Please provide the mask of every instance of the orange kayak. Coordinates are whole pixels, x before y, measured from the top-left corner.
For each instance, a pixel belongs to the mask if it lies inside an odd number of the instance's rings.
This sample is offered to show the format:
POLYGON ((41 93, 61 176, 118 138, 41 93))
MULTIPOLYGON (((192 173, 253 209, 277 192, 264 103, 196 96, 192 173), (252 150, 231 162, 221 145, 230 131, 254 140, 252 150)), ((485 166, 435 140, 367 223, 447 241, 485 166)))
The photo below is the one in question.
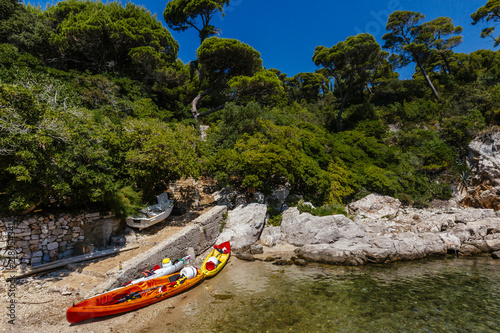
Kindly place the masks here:
POLYGON ((76 323, 88 319, 122 313, 138 309, 149 305, 178 294, 196 285, 204 279, 205 275, 195 267, 187 266, 180 272, 142 282, 115 290, 90 298, 67 309, 66 314, 67 320, 71 323, 76 323))

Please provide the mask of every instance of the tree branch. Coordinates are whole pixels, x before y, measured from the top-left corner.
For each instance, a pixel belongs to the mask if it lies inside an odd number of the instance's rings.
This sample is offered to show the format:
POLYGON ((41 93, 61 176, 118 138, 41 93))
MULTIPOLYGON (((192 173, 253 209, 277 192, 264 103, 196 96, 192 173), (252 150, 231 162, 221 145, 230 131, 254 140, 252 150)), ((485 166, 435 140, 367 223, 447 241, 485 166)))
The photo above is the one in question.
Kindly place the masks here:
POLYGON ((208 94, 208 90, 206 90, 196 96, 193 100, 191 104, 191 112, 195 121, 198 123, 198 117, 199 115, 197 111, 197 105, 202 98, 206 95, 208 94))
POLYGON ((226 104, 225 103, 220 106, 212 109, 208 111, 201 113, 200 113, 197 115, 198 117, 205 116, 220 110, 224 108, 226 104))

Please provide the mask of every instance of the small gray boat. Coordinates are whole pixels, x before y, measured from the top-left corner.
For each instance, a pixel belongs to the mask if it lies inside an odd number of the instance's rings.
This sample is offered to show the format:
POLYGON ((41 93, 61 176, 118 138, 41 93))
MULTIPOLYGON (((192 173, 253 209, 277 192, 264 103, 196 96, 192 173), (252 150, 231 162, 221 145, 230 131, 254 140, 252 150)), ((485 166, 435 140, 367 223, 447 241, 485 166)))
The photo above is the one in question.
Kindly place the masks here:
POLYGON ((168 217, 171 213, 174 204, 173 200, 168 199, 168 194, 164 192, 157 196, 158 203, 143 209, 136 215, 127 217, 126 220, 127 225, 131 227, 138 228, 141 230, 162 221, 168 217))

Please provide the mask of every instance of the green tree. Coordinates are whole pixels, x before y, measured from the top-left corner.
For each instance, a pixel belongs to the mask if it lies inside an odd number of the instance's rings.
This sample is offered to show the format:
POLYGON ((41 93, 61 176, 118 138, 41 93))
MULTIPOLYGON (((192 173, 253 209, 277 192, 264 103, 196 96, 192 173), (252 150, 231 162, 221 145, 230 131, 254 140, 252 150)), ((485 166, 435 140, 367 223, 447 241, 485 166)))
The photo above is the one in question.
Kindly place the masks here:
POLYGON ((206 96, 210 94, 215 96, 223 94, 228 87, 228 82, 233 78, 240 76, 253 76, 258 70, 262 68, 262 61, 259 53, 250 46, 234 39, 223 39, 215 37, 210 37, 205 40, 197 50, 198 61, 200 66, 202 81, 202 90, 193 100, 191 104, 191 112, 195 120, 198 121, 198 117, 212 113, 223 108, 224 103, 206 112, 198 113, 198 103, 206 96))
POLYGON ((337 127, 339 131, 343 131, 342 122, 342 114, 347 101, 356 93, 362 92, 367 86, 375 70, 381 63, 382 59, 386 58, 386 53, 381 51, 381 48, 372 35, 368 34, 358 34, 360 35, 350 37, 329 48, 322 46, 317 46, 313 56, 313 60, 316 65, 325 68, 327 75, 334 78, 334 91, 340 96, 341 102, 340 109, 337 116, 337 127))
POLYGON ((22 1, 18 0, 0 0, 0 21, 6 19, 16 11, 16 9, 20 7, 22 1))
MULTIPOLYGON (((471 14, 472 21, 472 25, 476 25, 479 21, 494 22, 500 22, 500 0, 489 0, 486 5, 479 8, 475 13, 471 14)), ((494 46, 497 47, 500 43, 500 35, 494 38, 493 34, 495 31, 495 26, 489 27, 482 29, 481 36, 482 38, 491 37, 494 41, 494 46)))
POLYGON ((50 46, 50 36, 54 31, 49 22, 43 14, 42 9, 29 6, 18 6, 9 18, 3 21, 0 20, 0 42, 5 42, 14 45, 21 51, 28 52, 35 56, 41 60, 49 59, 55 55, 54 51, 50 46))
POLYGON ((315 101, 319 99, 320 95, 328 92, 328 82, 324 76, 324 75, 319 72, 314 73, 308 72, 296 74, 293 78, 289 78, 285 80, 286 89, 292 100, 299 101, 303 99, 309 102, 315 101))
POLYGON ((229 5, 229 0, 172 0, 167 5, 163 13, 163 17, 170 28, 176 31, 184 31, 191 27, 198 31, 201 44, 207 38, 216 34, 218 30, 212 25, 210 25, 210 21, 216 13, 220 13, 224 14, 223 7, 229 5), (197 21, 201 19, 201 24, 197 21))
POLYGON ((386 29, 389 33, 385 34, 382 38, 385 42, 384 48, 391 50, 393 54, 392 58, 399 68, 414 62, 416 63, 436 99, 439 99, 439 95, 432 82, 425 68, 425 58, 429 56, 429 48, 419 38, 421 29, 418 23, 426 17, 419 12, 405 11, 396 11, 389 16, 386 29))
POLYGON ((459 53, 455 53, 450 64, 455 77, 456 78, 464 82, 474 82, 478 80, 489 78, 489 80, 494 85, 500 80, 500 53, 487 49, 483 49, 472 52, 469 54, 459 53))
POLYGON ((178 50, 178 44, 171 35, 151 13, 144 8, 128 3, 123 7, 119 2, 113 2, 106 4, 100 2, 69 0, 57 4, 48 8, 47 13, 48 18, 53 21, 57 28, 55 33, 52 37, 52 43, 58 48, 60 55, 57 60, 62 68, 69 69, 90 70, 94 72, 115 71, 132 74, 136 78, 146 78, 154 73, 144 73, 145 66, 140 65, 140 61, 148 61, 155 71, 175 62, 178 50))
POLYGON ((243 103, 251 101, 256 101, 263 105, 276 105, 285 99, 283 85, 276 74, 270 71, 263 69, 261 69, 252 76, 237 76, 232 78, 228 83, 229 86, 232 91, 231 98, 243 103))
POLYGON ((209 140, 213 141, 213 146, 219 149, 229 149, 233 148, 235 143, 245 134, 252 135, 258 132, 264 112, 259 104, 255 102, 250 102, 243 106, 233 103, 229 103, 220 111, 220 119, 216 126, 209 136, 209 140))
POLYGON ((316 202, 323 203, 329 188, 329 179, 327 173, 321 169, 310 148, 324 131, 318 134, 292 126, 277 126, 268 121, 261 121, 259 125, 260 130, 254 134, 246 134, 237 141, 233 149, 221 149, 212 160, 212 164, 219 179, 237 186, 246 186, 251 184, 266 192, 271 190, 273 186, 280 184, 289 186, 298 193, 306 194, 316 202))
POLYGON ((17 1, 5 0, 0 0, 0 43, 8 43, 14 46, 22 52, 28 52, 35 56, 41 60, 49 58, 49 55, 53 53, 49 42, 50 34, 54 32, 50 24, 43 15, 41 8, 32 7, 31 5, 26 6, 17 1))
POLYGON ((2 149, 2 157, 0 165, 1 193, 5 194, 5 209, 19 211, 41 204, 58 203, 66 206, 92 202, 98 202, 105 206, 125 182, 120 176, 119 168, 122 164, 116 149, 116 126, 107 120, 98 121, 91 113, 81 109, 71 108, 71 112, 67 112, 55 104, 49 105, 40 98, 39 86, 34 86, 28 89, 12 85, 0 85, 0 128, 0 145, 2 149))
POLYGON ((345 203, 345 200, 351 196, 354 192, 353 188, 354 184, 352 184, 353 174, 349 171, 345 169, 345 166, 341 160, 337 159, 336 163, 331 163, 328 168, 328 176, 330 179, 330 185, 327 203, 336 203, 341 204, 345 203))
POLYGON ((201 173, 203 162, 200 139, 193 127, 180 124, 169 125, 154 119, 132 119, 124 123, 125 131, 125 142, 126 152, 125 159, 127 172, 141 190, 148 196, 168 188, 168 183, 184 177, 198 177, 201 173))
POLYGON ((424 23, 420 26, 420 32, 418 36, 419 41, 427 45, 428 49, 433 49, 438 57, 444 62, 444 66, 448 74, 452 74, 451 68, 449 62, 449 58, 452 53, 452 49, 461 44, 463 40, 463 36, 458 35, 463 31, 463 28, 459 26, 454 26, 452 19, 448 17, 440 17, 431 21, 424 23))

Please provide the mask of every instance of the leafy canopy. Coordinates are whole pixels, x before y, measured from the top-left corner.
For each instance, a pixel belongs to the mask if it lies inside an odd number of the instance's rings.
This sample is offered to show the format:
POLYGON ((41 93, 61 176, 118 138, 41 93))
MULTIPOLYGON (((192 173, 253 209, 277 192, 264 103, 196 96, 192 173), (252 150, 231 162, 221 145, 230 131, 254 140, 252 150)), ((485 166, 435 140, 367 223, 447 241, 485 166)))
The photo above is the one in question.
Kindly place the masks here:
POLYGON ((275 105, 280 103, 284 98, 284 90, 281 82, 274 72, 262 69, 258 71, 252 76, 237 76, 232 78, 228 83, 229 86, 233 92, 233 98, 239 101, 239 103, 243 103, 251 101, 256 101, 264 105, 275 105))
POLYGON ((448 73, 451 74, 451 69, 449 63, 449 58, 453 53, 451 50, 461 44, 463 40, 463 36, 459 35, 463 30, 462 27, 454 25, 452 19, 448 17, 439 17, 439 18, 432 20, 421 25, 418 39, 433 51, 432 57, 439 58, 437 61, 441 60, 444 62, 444 66, 448 73))
POLYGON ((95 72, 112 71, 119 71, 134 74, 138 77, 141 73, 137 71, 138 62, 141 58, 140 54, 149 55, 141 57, 146 61, 154 60, 157 68, 172 63, 176 60, 179 46, 170 33, 149 11, 132 3, 127 3, 124 8, 121 3, 115 2, 105 4, 101 2, 69 0, 57 4, 48 8, 46 16, 58 26, 50 40, 62 55, 57 60, 63 68, 84 70, 90 68, 95 72))
MULTIPOLYGON (((479 8, 475 13, 471 14, 471 17, 473 21, 472 24, 475 25, 480 21, 493 22, 500 22, 500 0, 489 0, 486 5, 479 8)), ((491 37, 494 41, 494 46, 497 47, 500 43, 500 35, 496 37, 492 35, 495 31, 495 26, 489 27, 483 29, 481 33, 481 37, 484 38, 491 37)))
POLYGON ((436 99, 439 99, 439 95, 429 77, 425 68, 425 61, 429 56, 430 52, 429 48, 420 37, 422 29, 419 23, 426 17, 422 13, 409 11, 394 11, 389 17, 386 28, 388 32, 381 38, 385 41, 384 48, 391 50, 393 53, 390 58, 397 67, 404 67, 412 62, 416 63, 422 74, 425 78, 428 85, 431 89, 436 99))
POLYGON ((329 48, 322 46, 317 46, 313 56, 313 60, 316 65, 325 68, 327 75, 334 78, 335 82, 334 90, 340 95, 342 102, 337 121, 338 130, 342 131, 342 125, 341 120, 343 108, 348 99, 357 92, 363 91, 373 75, 376 69, 381 65, 387 54, 381 51, 381 48, 372 35, 365 33, 350 37, 329 48))
MULTIPOLYGON (((199 68, 201 73, 200 87, 202 90, 194 99, 191 104, 191 112, 196 122, 199 116, 206 115, 222 109, 227 100, 236 98, 238 94, 231 95, 228 89, 228 84, 230 80, 239 76, 251 77, 262 68, 262 61, 259 53, 250 46, 234 39, 225 39, 214 37, 206 38, 198 49, 197 52, 199 68), (211 95, 214 108, 204 113, 198 113, 197 106, 201 99, 207 95, 211 95)), ((268 76, 260 76, 250 81, 243 78, 238 79, 232 83, 238 87, 238 92, 255 92, 255 88, 261 82, 267 82, 271 88, 273 83, 268 76)), ((263 91, 267 88, 262 86, 263 91)), ((261 95, 265 95, 264 91, 261 95)))
POLYGON ((242 75, 247 76, 251 76, 262 67, 262 61, 260 57, 260 53, 247 44, 241 42, 235 39, 225 39, 216 37, 212 37, 205 40, 200 46, 197 51, 197 57, 202 71, 208 78, 212 84, 219 85, 227 83, 233 77, 242 75))
POLYGON ((20 2, 22 1, 16 0, 4 0, 0 1, 0 20, 4 20, 10 16, 16 9, 20 7, 20 2))
POLYGON ((202 42, 207 38, 216 34, 217 30, 214 26, 210 25, 210 21, 216 13, 224 13, 223 6, 228 5, 230 0, 172 0, 167 5, 163 13, 163 17, 170 28, 176 31, 184 31, 189 28, 193 28, 198 31, 201 42, 202 42), (201 23, 197 21, 201 19, 201 23))

